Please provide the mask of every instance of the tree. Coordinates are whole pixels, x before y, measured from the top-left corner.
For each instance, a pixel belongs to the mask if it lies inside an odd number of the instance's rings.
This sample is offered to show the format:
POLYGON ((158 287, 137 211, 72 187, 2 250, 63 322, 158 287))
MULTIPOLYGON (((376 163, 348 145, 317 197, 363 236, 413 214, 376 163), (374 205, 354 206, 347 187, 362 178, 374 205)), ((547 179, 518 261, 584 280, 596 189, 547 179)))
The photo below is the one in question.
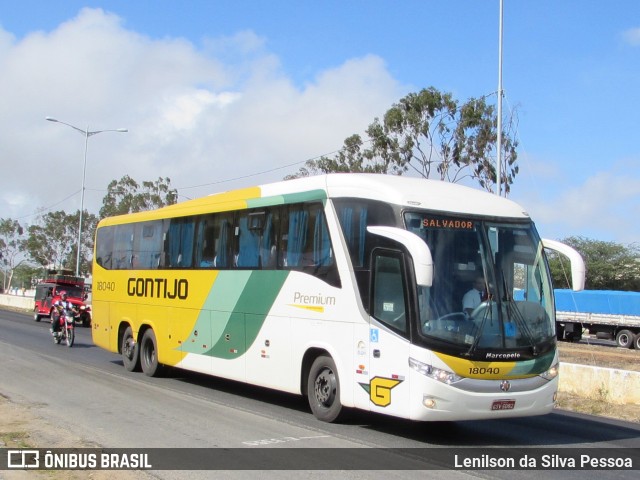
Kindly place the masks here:
POLYGON ((23 228, 18 221, 10 219, 0 219, 0 263, 2 267, 3 278, 2 291, 7 291, 11 286, 12 277, 15 270, 24 260, 19 258, 22 252, 22 236, 24 232, 23 228))
MULTIPOLYGON (((493 191, 496 184, 495 152, 497 139, 497 118, 494 107, 487 104, 485 98, 470 99, 461 106, 449 93, 442 93, 432 87, 416 93, 410 93, 389 109, 380 121, 377 117, 366 130, 368 141, 363 141, 359 135, 352 135, 345 140, 344 145, 335 157, 309 161, 296 173, 286 178, 294 178, 318 173, 341 172, 366 172, 389 173, 400 175, 411 170, 426 178, 437 178, 444 181, 458 182, 466 178, 475 179, 484 190, 493 191), (365 143, 370 145, 363 149, 365 143)), ((502 159, 501 178, 506 194, 518 172, 516 142, 511 131, 515 128, 515 116, 511 116, 502 134, 502 159)))
POLYGON ((343 148, 333 158, 324 156, 317 160, 311 160, 307 161, 297 174, 290 175, 284 178, 289 179, 310 176, 319 173, 344 173, 348 172, 369 173, 388 173, 390 168, 385 162, 374 157, 370 149, 363 149, 363 143, 362 139, 359 135, 355 134, 345 139, 343 148))
MULTIPOLYGON (((586 265, 586 278, 585 289, 596 290, 607 290, 640 291, 640 245, 632 244, 625 246, 618 243, 595 240, 573 236, 560 240, 564 243, 573 247, 582 255, 586 265)), ((558 288, 569 286, 570 268, 565 259, 560 255, 551 254, 549 258, 550 267, 554 285, 558 288)))
POLYGON ((30 288, 34 286, 37 279, 41 279, 45 273, 42 267, 34 266, 26 262, 23 262, 15 268, 13 280, 14 284, 15 285, 21 288, 30 288))
MULTIPOLYGON (((77 255, 77 249, 79 218, 79 209, 76 213, 69 215, 62 211, 50 212, 42 216, 38 223, 28 227, 28 236, 24 244, 26 250, 33 261, 46 268, 75 270, 77 255)), ((81 240, 80 272, 85 273, 90 270, 89 263, 93 246, 93 239, 98 220, 96 216, 85 211, 83 215, 83 234, 81 240)))
POLYGON ((160 177, 154 181, 143 181, 141 186, 133 179, 127 175, 118 180, 113 180, 109 183, 107 193, 103 200, 103 205, 99 213, 100 218, 138 212, 153 209, 177 203, 177 190, 170 187, 170 178, 164 178, 160 177))

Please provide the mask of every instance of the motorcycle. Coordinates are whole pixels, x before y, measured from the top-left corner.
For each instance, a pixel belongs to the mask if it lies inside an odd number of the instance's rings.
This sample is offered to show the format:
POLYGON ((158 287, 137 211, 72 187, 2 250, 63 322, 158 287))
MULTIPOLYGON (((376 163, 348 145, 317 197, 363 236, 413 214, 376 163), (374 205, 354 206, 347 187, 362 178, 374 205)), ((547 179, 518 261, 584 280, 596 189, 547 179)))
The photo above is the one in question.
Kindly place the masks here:
POLYGON ((68 347, 72 347, 75 339, 75 318, 77 314, 73 309, 64 309, 60 308, 58 314, 53 316, 52 322, 59 321, 59 330, 56 332, 52 332, 54 343, 59 344, 63 339, 68 347))

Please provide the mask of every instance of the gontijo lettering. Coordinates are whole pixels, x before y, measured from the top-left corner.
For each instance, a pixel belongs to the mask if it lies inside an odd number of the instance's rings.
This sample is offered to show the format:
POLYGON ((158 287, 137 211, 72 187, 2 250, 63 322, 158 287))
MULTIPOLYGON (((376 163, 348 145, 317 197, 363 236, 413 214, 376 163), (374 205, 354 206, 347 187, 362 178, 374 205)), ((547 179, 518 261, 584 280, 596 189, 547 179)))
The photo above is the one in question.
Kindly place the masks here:
POLYGON ((171 281, 165 278, 129 278, 127 284, 127 294, 130 296, 156 298, 177 299, 186 300, 188 296, 189 287, 187 279, 175 279, 171 281))

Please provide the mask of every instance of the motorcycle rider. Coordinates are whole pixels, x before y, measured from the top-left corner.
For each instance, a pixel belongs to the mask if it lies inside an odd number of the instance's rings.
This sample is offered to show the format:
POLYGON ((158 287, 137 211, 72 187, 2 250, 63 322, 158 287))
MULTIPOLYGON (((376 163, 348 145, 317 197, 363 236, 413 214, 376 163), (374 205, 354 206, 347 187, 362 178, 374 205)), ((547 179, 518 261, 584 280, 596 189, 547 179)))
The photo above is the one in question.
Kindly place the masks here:
POLYGON ((75 315, 75 306, 67 299, 68 295, 66 291, 62 291, 60 294, 60 299, 56 301, 53 305, 56 311, 52 315, 52 323, 51 332, 54 336, 58 335, 60 327, 60 317, 62 313, 66 309, 74 311, 75 315))

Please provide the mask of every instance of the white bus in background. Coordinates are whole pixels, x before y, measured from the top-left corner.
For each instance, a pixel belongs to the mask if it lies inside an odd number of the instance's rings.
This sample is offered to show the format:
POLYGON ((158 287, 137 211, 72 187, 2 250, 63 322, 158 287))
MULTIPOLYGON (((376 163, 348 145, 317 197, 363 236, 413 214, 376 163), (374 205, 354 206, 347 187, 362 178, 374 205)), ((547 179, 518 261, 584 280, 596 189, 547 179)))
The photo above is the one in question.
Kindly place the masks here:
POLYGON ((583 288, 585 267, 576 252, 556 242, 544 243, 524 209, 510 200, 456 184, 395 176, 358 174, 335 174, 299 179, 213 195, 157 210, 104 219, 98 224, 93 270, 93 337, 96 345, 121 354, 126 369, 154 376, 168 365, 307 396, 313 414, 323 421, 337 421, 347 406, 415 420, 467 420, 539 415, 550 412, 556 401, 558 365, 553 292, 544 251, 545 245, 571 255, 575 289, 583 288), (484 292, 478 306, 469 313, 463 310, 462 297, 479 278, 484 292))

